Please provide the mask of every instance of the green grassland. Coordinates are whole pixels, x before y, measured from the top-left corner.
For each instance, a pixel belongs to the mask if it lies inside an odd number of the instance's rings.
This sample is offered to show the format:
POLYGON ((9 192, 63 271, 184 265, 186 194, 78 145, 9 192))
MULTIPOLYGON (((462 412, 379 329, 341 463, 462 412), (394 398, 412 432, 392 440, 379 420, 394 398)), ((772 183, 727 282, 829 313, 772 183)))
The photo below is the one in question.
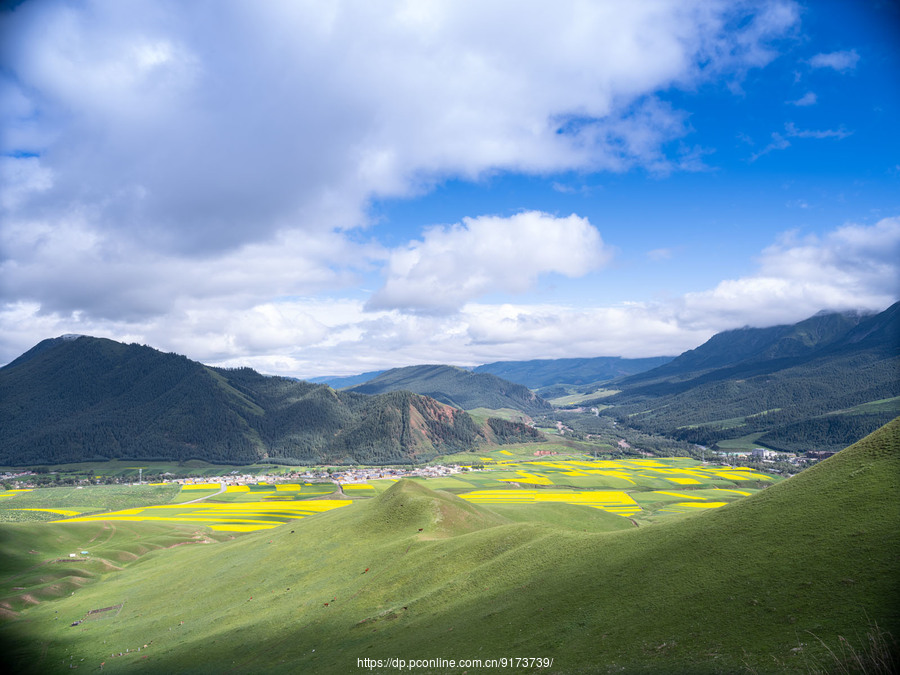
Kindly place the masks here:
POLYGON ((742 451, 749 452, 756 448, 765 446, 760 444, 757 439, 762 436, 765 432, 756 432, 742 437, 726 440, 721 440, 717 442, 719 450, 727 452, 735 452, 742 451))
POLYGON ((897 413, 900 409, 900 397, 892 397, 869 402, 841 410, 836 411, 830 414, 851 414, 862 415, 876 413, 897 413))
POLYGON ((619 393, 619 390, 611 389, 604 389, 600 388, 588 393, 572 393, 568 395, 549 399, 549 403, 555 407, 562 407, 578 405, 586 402, 590 402, 592 406, 601 409, 608 407, 596 401, 619 393))
POLYGON ((183 489, 176 494, 170 502, 174 504, 182 504, 200 499, 205 499, 220 494, 220 488, 213 489, 183 489))
POLYGON ((167 549, 187 543, 209 543, 229 537, 196 525, 94 522, 90 523, 42 523, 39 527, 26 523, 5 523, 0 530, 0 616, 11 616, 34 605, 68 596, 92 582, 113 577, 128 565, 152 551, 167 549))
MULTIPOLYGON (((241 474, 259 475, 264 474, 281 475, 295 471, 305 471, 306 467, 292 466, 266 463, 262 464, 215 464, 199 460, 192 460, 181 462, 172 462, 110 460, 102 461, 57 464, 44 467, 50 472, 56 472, 63 476, 82 477, 103 477, 107 476, 123 479, 137 481, 142 469, 144 479, 152 475, 157 476, 169 473, 171 477, 180 478, 188 476, 222 476, 235 471, 241 474)), ((0 471, 18 471, 23 467, 0 466, 0 471)))
MULTIPOLYGON (((0 521, 23 520, 29 514, 37 514, 41 512, 30 512, 22 510, 35 508, 68 510, 83 513, 91 513, 116 510, 167 503, 179 494, 180 486, 171 484, 169 485, 113 485, 74 487, 39 488, 25 492, 0 492, 0 521)), ((49 520, 61 517, 50 513, 42 513, 39 518, 49 520)))
MULTIPOLYGON (((485 468, 437 478, 412 478, 433 490, 441 490, 460 495, 486 490, 507 491, 512 502, 533 487, 542 490, 537 499, 554 499, 576 504, 589 492, 627 491, 638 505, 632 523, 655 523, 658 516, 685 511, 669 502, 699 501, 720 506, 749 495, 780 479, 756 471, 734 470, 727 466, 703 465, 691 458, 596 460, 583 455, 570 458, 560 455, 536 458, 520 451, 524 448, 513 446, 516 451, 501 450, 493 456, 479 457, 485 468)), ((119 518, 117 512, 125 508, 124 520, 132 520, 138 516, 130 511, 140 507, 153 507, 144 512, 145 517, 197 518, 198 525, 209 521, 202 507, 193 507, 194 502, 216 505, 243 505, 262 502, 292 502, 322 499, 362 500, 376 496, 394 484, 392 480, 378 480, 363 484, 344 484, 342 493, 334 483, 252 484, 224 489, 217 483, 206 488, 204 484, 174 485, 91 486, 72 488, 50 488, 0 493, 0 521, 51 521, 71 517, 104 514, 110 521, 119 518), (161 512, 155 504, 171 504, 173 508, 161 512)))
POLYGON ((298 489, 289 491, 278 490, 276 485, 250 485, 247 492, 224 492, 210 497, 208 501, 214 503, 238 503, 258 501, 262 499, 273 499, 289 501, 312 499, 327 497, 334 498, 338 487, 332 483, 316 483, 312 484, 295 484, 298 489))
POLYGON ((503 419, 513 422, 526 422, 531 418, 520 410, 512 408, 502 408, 494 409, 490 408, 478 407, 467 411, 478 424, 483 424, 491 417, 503 419))
MULTIPOLYGON (((360 658, 493 658, 524 656, 553 658, 553 673, 634 672, 663 673, 808 672, 835 667, 825 646, 837 647, 840 635, 858 647, 871 624, 900 637, 900 420, 819 465, 760 491, 726 481, 631 491, 657 513, 688 498, 715 499, 723 489, 754 493, 720 508, 663 516, 651 527, 635 527, 626 519, 599 510, 560 504, 482 506, 430 487, 430 481, 373 481, 375 497, 263 532, 230 537, 205 545, 171 546, 205 534, 206 529, 148 523, 21 523, 0 525, 0 595, 8 604, 1 630, 3 652, 18 672, 58 673, 73 666, 92 671, 151 673, 294 672, 341 673, 367 670, 357 666, 360 658), (46 563, 80 547, 90 551, 93 576, 41 595, 35 591, 61 581, 41 576, 55 565, 67 565, 72 579, 90 562, 46 563), (89 611, 122 605, 94 621, 89 611), (108 536, 109 554, 98 546, 108 536), (97 562, 110 561, 106 572, 97 562)), ((415 672, 462 672, 436 667, 415 672)))
POLYGON ((554 453, 555 458, 566 459, 578 459, 594 453, 609 453, 613 448, 609 445, 577 441, 567 439, 562 443, 557 437, 553 440, 535 443, 512 444, 499 446, 484 446, 476 452, 465 452, 446 455, 439 457, 436 461, 447 464, 469 465, 483 463, 485 459, 496 461, 508 460, 512 456, 524 459, 535 459, 540 451, 554 453))

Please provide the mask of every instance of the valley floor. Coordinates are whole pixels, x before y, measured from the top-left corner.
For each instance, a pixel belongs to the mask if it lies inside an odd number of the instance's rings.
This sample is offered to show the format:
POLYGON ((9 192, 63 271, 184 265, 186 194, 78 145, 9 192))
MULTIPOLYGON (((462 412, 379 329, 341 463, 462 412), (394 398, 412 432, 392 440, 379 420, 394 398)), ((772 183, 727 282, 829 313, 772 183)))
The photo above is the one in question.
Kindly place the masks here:
POLYGON ((790 479, 683 458, 596 460, 586 456, 530 456, 519 447, 476 456, 466 470, 434 478, 399 479, 338 475, 321 482, 290 479, 229 486, 223 482, 54 488, 0 493, 0 638, 4 652, 20 672, 107 671, 194 673, 248 672, 399 672, 389 659, 427 660, 408 672, 477 672, 448 662, 525 658, 513 672, 826 672, 837 667, 829 650, 863 649, 873 638, 887 654, 898 632, 900 528, 898 422, 877 435, 790 479))

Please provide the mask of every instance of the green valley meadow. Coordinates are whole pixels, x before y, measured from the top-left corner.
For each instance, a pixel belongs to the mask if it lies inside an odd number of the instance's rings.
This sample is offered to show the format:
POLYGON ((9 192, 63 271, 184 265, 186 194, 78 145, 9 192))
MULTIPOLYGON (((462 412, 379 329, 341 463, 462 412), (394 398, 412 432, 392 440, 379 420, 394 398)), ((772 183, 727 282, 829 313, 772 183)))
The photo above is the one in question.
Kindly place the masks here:
POLYGON ((2 509, 45 508, 89 514, 56 513, 55 522, 5 523, 1 528, 5 652, 20 672, 61 672, 70 668, 109 672, 393 672, 388 659, 444 659, 413 672, 464 672, 449 660, 538 658, 515 672, 844 672, 857 658, 873 663, 896 649, 898 593, 900 422, 895 421, 854 446, 788 480, 682 460, 613 462, 591 460, 527 461, 520 456, 492 469, 433 479, 375 480, 344 485, 339 500, 334 488, 292 483, 224 488, 201 483, 190 486, 133 486, 130 502, 110 493, 112 509, 101 512, 103 485, 52 502, 55 488, 3 495, 2 509), (182 492, 209 496, 201 502, 177 505, 182 492), (251 521, 265 528, 244 534, 238 526, 251 521))

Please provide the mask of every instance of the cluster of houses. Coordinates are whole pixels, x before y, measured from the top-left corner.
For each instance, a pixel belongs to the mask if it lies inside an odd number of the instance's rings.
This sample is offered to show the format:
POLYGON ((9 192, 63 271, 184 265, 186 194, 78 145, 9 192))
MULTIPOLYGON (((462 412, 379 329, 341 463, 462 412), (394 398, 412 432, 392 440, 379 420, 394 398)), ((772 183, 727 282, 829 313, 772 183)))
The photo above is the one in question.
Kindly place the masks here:
POLYGON ((375 468, 345 469, 331 474, 331 479, 341 483, 360 483, 368 480, 383 479, 397 479, 409 477, 426 477, 433 478, 452 475, 461 471, 461 467, 453 466, 435 465, 415 468, 375 468))
POLYGON ((361 483, 368 480, 381 479, 396 479, 415 476, 424 477, 435 477, 448 476, 463 470, 455 466, 434 465, 430 466, 410 468, 380 467, 358 468, 332 467, 321 469, 275 474, 241 474, 236 471, 220 476, 193 477, 172 479, 174 483, 183 484, 219 483, 227 486, 298 481, 330 481, 343 484, 361 483))

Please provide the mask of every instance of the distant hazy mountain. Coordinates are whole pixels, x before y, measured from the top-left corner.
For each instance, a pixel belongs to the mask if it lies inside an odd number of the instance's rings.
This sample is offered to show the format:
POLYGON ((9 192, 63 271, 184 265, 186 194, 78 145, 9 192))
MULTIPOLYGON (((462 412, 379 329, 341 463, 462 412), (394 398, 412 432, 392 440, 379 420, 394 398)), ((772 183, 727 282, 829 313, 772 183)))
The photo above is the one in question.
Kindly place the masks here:
POLYGON ((479 429, 466 413, 419 395, 403 392, 373 396, 335 391, 328 387, 279 377, 266 377, 249 369, 226 370, 208 367, 179 355, 163 353, 148 347, 83 336, 67 336, 44 341, 0 370, 0 464, 16 465, 118 458, 174 460, 200 459, 215 462, 246 463, 265 458, 288 458, 309 463, 390 463, 428 460, 438 454, 470 449, 486 434, 496 437, 496 432, 479 429))
POLYGON ((318 384, 326 384, 335 389, 347 388, 367 382, 386 371, 371 371, 351 376, 325 376, 313 378, 309 378, 307 381, 318 384))
POLYGON ((476 367, 474 373, 489 373, 533 389, 559 384, 571 384, 575 385, 595 383, 644 372, 669 362, 675 357, 667 356, 646 358, 630 359, 615 357, 575 358, 521 361, 494 362, 476 367))
POLYGON ((876 315, 849 313, 820 314, 793 325, 733 330, 718 334, 704 344, 655 369, 616 382, 621 393, 602 401, 614 407, 603 412, 616 415, 629 424, 704 444, 756 434, 756 442, 783 450, 834 449, 846 446, 900 414, 900 307, 899 303, 876 315))
POLYGON ((488 373, 476 373, 457 367, 442 365, 422 365, 393 369, 385 372, 363 384, 352 387, 350 391, 368 394, 377 394, 393 391, 405 390, 428 396, 444 403, 466 410, 481 408, 497 409, 510 408, 529 413, 545 412, 551 410, 551 405, 522 385, 510 382, 488 373))

